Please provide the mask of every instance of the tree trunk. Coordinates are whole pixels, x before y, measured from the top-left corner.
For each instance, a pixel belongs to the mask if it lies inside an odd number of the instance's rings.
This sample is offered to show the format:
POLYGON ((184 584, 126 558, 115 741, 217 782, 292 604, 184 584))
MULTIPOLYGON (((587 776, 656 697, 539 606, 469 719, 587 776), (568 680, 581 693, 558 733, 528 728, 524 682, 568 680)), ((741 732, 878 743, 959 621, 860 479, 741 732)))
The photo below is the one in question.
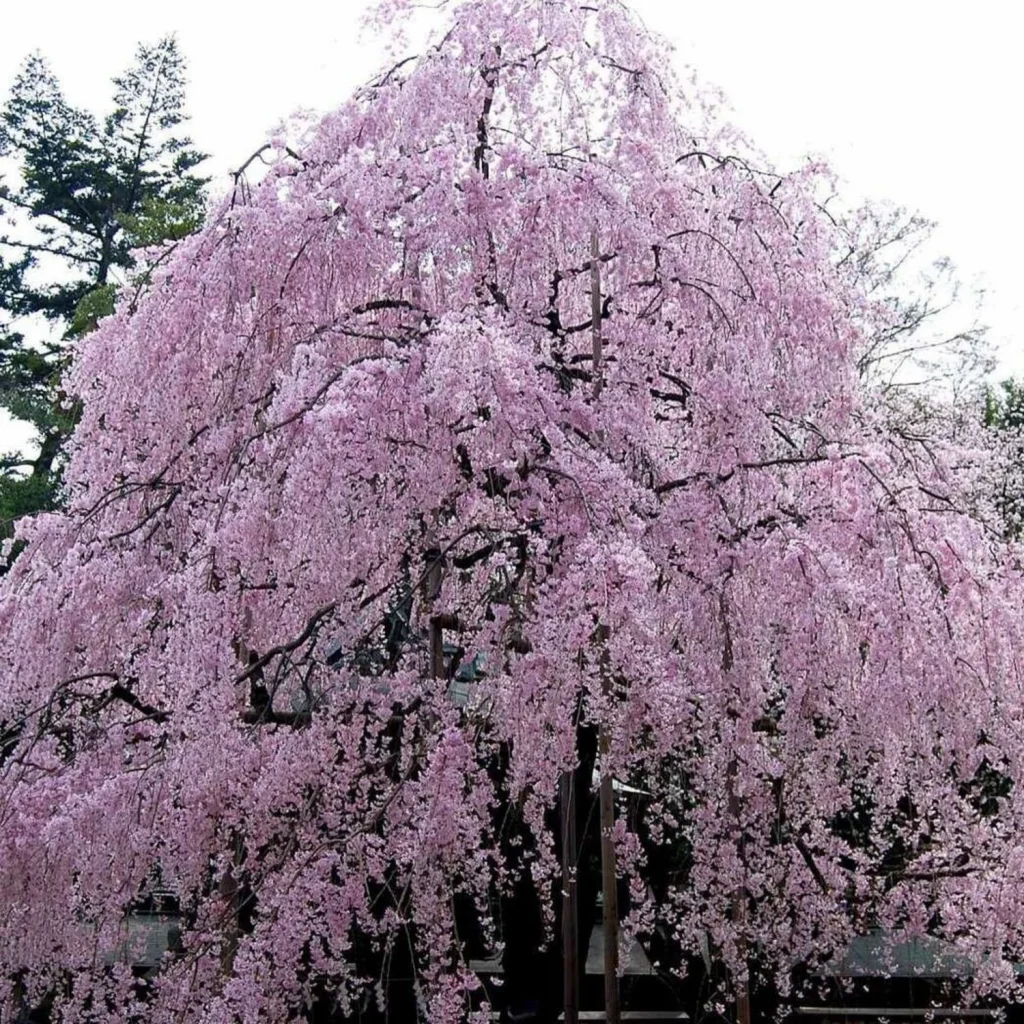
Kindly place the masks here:
POLYGON ((53 465, 60 453, 62 444, 66 437, 62 431, 51 430, 44 433, 37 458, 33 462, 32 476, 48 477, 53 471, 53 465))

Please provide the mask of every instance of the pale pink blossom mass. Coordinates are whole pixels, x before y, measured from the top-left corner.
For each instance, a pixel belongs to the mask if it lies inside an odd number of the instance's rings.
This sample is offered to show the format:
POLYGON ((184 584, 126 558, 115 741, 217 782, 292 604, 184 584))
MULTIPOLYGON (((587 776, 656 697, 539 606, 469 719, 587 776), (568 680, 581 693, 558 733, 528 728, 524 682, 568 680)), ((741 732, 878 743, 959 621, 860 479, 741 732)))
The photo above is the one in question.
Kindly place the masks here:
MULTIPOLYGON (((651 851, 676 843, 689 854, 657 903, 636 884, 630 927, 666 925, 681 953, 708 947, 741 980, 752 957, 785 989, 793 967, 828 959, 866 925, 948 939, 976 964, 975 987, 1007 996, 1018 984, 1008 963, 1024 955, 1021 700, 1019 549, 1003 541, 991 497, 999 453, 968 430, 957 441, 909 428, 858 372, 859 358, 895 324, 849 242, 869 237, 873 215, 837 224, 822 207, 833 183, 822 165, 775 175, 617 1, 472 0, 446 6, 432 46, 373 80, 301 140, 273 139, 257 158, 273 165, 257 184, 244 169, 201 232, 154 260, 152 280, 79 345, 66 387, 84 403, 67 474, 68 510, 20 524, 24 547, 0 585, 0 718, 6 725, 0 782, 0 956, 8 1009, 50 996, 59 1020, 288 1021, 324 997, 345 1009, 377 991, 366 950, 411 942, 426 1020, 464 1020, 476 979, 463 956, 455 904, 469 902, 486 935, 502 942, 493 900, 524 871, 552 914, 560 871, 551 816, 561 775, 578 764, 577 730, 591 725, 609 738, 598 769, 655 795, 640 832, 615 824, 619 872, 643 879, 651 851), (127 968, 97 968, 121 937, 126 910, 158 876, 181 900, 181 939, 142 999, 127 968), (431 646, 441 637, 479 667, 464 702, 453 702, 431 646), (530 857, 508 860, 498 836, 509 806, 530 857), (994 773, 1003 785, 988 803, 977 794, 994 773)), ((378 12, 386 26, 406 5, 390 0, 378 12)))

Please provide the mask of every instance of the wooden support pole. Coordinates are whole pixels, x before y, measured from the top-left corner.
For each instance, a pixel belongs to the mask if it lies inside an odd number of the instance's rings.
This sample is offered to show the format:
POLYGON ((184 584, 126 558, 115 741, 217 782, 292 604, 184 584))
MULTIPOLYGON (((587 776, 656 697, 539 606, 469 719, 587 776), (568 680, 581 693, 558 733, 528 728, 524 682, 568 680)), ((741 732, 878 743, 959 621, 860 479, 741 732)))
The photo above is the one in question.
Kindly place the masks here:
POLYGON ((429 629, 430 673, 433 679, 441 679, 445 676, 444 663, 443 638, 443 628, 436 617, 430 620, 429 629))
POLYGON ((593 389, 593 397, 595 401, 600 398, 604 386, 603 347, 603 338, 601 328, 602 302, 601 297, 600 260, 600 248, 596 227, 591 233, 591 257, 590 266, 591 288, 591 314, 593 389))
POLYGON ((240 936, 240 912, 239 875, 241 871, 242 845, 240 838, 236 837, 232 839, 232 851, 231 862, 219 880, 218 891, 223 904, 224 921, 223 938, 220 954, 220 964, 222 973, 227 980, 232 974, 240 936))
MULTIPOLYGON (((599 803, 600 809, 604 963, 605 1020, 610 1024, 620 1024, 618 970, 620 925, 618 910, 616 852, 612 836, 615 820, 613 779, 608 764, 610 749, 609 727, 606 720, 600 727, 599 744, 601 767, 599 803)), ((603 337, 601 323, 602 310, 599 237, 596 224, 591 233, 591 253, 590 270, 591 286, 593 399, 595 403, 600 399, 604 386, 603 337)), ((608 672, 607 625, 600 624, 596 632, 596 642, 598 646, 603 695, 610 706, 613 697, 611 680, 608 672)), ((597 439, 604 441, 600 430, 597 439)))
POLYGON ((578 1024, 579 1004, 579 955, 577 889, 577 855, 575 782, 573 770, 566 770, 560 778, 560 801, 562 860, 562 943, 563 965, 563 1004, 565 1024, 578 1024))
MULTIPOLYGON (((612 836, 615 820, 613 779, 607 769, 603 767, 600 785, 600 797, 601 846, 604 960, 605 1020, 610 1024, 620 1024, 619 990, 618 981, 619 942, 620 931, 617 892, 616 852, 612 836)), ((608 731, 602 725, 599 744, 603 761, 609 749, 608 731)))
MULTIPOLYGON (((741 884, 734 893, 732 907, 732 917, 737 933, 737 947, 741 963, 739 975, 735 978, 736 1024, 751 1024, 751 1012, 745 931, 747 926, 747 893, 746 886, 741 884)), ((742 831, 742 804, 736 790, 738 770, 738 763, 735 757, 729 763, 727 774, 727 785, 730 816, 733 818, 740 833, 737 840, 737 849, 741 862, 745 863, 745 852, 742 831)))
MULTIPOLYGON (((734 892, 731 913, 737 935, 737 950, 741 969, 735 979, 736 1017, 737 1024, 750 1024, 751 1014, 746 936, 747 920, 747 890, 745 884, 741 884, 734 892)), ((745 870, 746 859, 743 832, 743 804, 738 792, 739 758, 734 754, 727 766, 726 781, 728 800, 728 812, 735 825, 737 837, 737 855, 745 870)), ((719 597, 719 608, 723 638, 722 667, 723 674, 731 675, 734 665, 734 657, 728 603, 724 590, 719 597)))

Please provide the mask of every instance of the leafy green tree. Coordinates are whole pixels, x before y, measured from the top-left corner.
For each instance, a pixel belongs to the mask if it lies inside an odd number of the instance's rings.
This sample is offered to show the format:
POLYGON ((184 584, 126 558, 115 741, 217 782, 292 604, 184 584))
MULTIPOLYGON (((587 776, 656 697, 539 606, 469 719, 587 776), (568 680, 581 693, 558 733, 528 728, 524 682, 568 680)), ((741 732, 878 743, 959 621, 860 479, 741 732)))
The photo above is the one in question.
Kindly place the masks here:
POLYGON ((71 339, 92 329, 100 318, 112 311, 117 288, 139 271, 133 249, 175 241, 196 228, 202 217, 206 180, 195 171, 204 158, 184 133, 185 63, 172 36, 140 48, 130 69, 113 80, 112 110, 102 121, 67 102, 56 77, 42 55, 27 58, 0 113, 0 155, 9 171, 0 184, 0 407, 36 428, 39 452, 29 459, 17 452, 0 460, 0 519, 5 533, 14 517, 56 506, 62 452, 76 415, 58 389, 71 339))
POLYGON ((990 390, 987 396, 985 411, 985 426, 1009 429, 1024 429, 1024 384, 1013 379, 1006 379, 998 387, 990 390))
POLYGON ((997 497, 997 503, 1002 513, 1008 536, 1018 539, 1024 534, 1024 382, 1008 379, 1001 382, 997 387, 988 389, 985 397, 984 420, 986 427, 1003 432, 1009 457, 1009 463, 1001 481, 997 497))

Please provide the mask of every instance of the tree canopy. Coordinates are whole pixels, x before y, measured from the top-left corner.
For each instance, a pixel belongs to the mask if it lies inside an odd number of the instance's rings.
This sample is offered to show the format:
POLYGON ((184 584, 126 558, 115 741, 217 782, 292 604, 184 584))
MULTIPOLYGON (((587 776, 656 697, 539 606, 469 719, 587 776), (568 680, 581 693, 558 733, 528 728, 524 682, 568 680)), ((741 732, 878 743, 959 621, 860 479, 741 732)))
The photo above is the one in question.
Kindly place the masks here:
POLYGON ((460 925, 465 908, 492 945, 506 938, 494 901, 525 880, 552 918, 561 879, 552 814, 560 779, 579 765, 581 728, 601 732, 597 771, 653 793, 641 828, 619 817, 608 834, 632 897, 628 928, 666 927, 678 966, 705 943, 742 989, 753 964, 786 986, 794 968, 828 959, 865 926, 948 939, 974 965, 977 990, 1007 994, 1018 984, 1010 962, 1024 954, 1021 912, 1021 570, 986 492, 984 451, 892 429, 858 372, 864 354, 899 313, 872 298, 865 267, 847 259, 848 236, 821 207, 828 172, 815 164, 782 176, 768 169, 618 1, 471 0, 447 5, 445 29, 428 49, 380 74, 296 145, 274 138, 258 154, 273 166, 257 184, 244 166, 212 215, 79 348, 64 387, 82 404, 67 471, 68 509, 20 524, 26 547, 0 585, 4 758, 0 775, 0 957, 11 1003, 50 999, 57 1018, 235 1021, 304 1019, 327 1004, 342 1014, 381 997, 381 963, 408 949, 423 1020, 464 1020, 475 984, 460 925), (159 877, 181 900, 181 941, 158 975, 141 984, 108 960, 123 935, 125 912, 159 877), (655 897, 641 880, 666 847, 679 854, 655 897), (464 703, 449 696, 460 665, 474 665, 464 703))
POLYGON ((57 386, 67 361, 67 338, 83 334, 113 308, 114 292, 135 265, 134 249, 182 237, 197 225, 202 213, 204 181, 194 170, 204 158, 181 131, 184 120, 185 65, 173 36, 140 48, 130 69, 113 80, 112 110, 102 121, 69 103, 47 61, 37 53, 26 59, 0 115, 0 155, 12 163, 11 173, 0 184, 0 213, 5 219, 0 248, 0 404, 15 417, 31 423, 38 432, 41 449, 33 459, 17 454, 2 461, 4 476, 0 484, 0 518, 6 520, 54 506, 62 446, 74 422, 75 411, 62 402, 57 386))
POLYGON ((997 502, 1004 519, 1006 532, 1009 536, 1019 539, 1024 528, 1024 385, 1013 379, 1006 379, 997 387, 989 389, 986 395, 984 418, 985 426, 999 433, 1004 440, 1005 469, 998 479, 997 502))

